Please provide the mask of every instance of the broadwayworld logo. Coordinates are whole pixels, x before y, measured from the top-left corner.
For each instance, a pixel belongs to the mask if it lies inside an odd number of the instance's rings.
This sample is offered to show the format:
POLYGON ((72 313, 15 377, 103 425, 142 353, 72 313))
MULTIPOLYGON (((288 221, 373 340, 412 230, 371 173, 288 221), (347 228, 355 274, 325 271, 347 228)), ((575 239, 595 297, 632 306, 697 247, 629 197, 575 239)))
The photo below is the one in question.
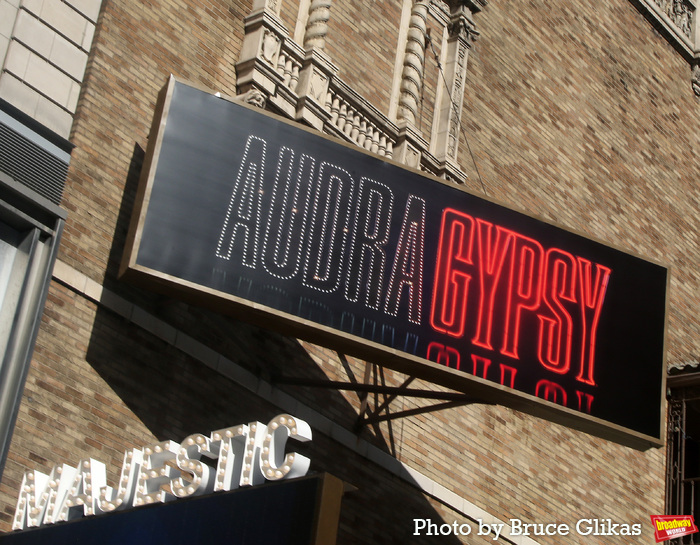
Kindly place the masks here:
POLYGON ((657 543, 698 532, 698 527, 695 525, 693 516, 669 516, 651 515, 651 520, 655 530, 655 538, 657 543))

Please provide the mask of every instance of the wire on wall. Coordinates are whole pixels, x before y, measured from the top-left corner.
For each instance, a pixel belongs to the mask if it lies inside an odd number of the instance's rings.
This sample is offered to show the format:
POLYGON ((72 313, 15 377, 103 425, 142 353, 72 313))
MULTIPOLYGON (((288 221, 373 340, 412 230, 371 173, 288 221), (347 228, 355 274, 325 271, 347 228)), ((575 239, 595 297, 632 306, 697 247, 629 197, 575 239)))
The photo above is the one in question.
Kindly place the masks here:
MULTIPOLYGON (((452 107, 457 111, 458 107, 452 97, 449 86, 443 68, 433 44, 430 33, 426 33, 426 38, 428 44, 429 44, 437 66, 449 96, 452 107)), ((487 196, 489 196, 482 178, 467 136, 461 121, 461 114, 458 118, 459 129, 463 136, 473 164, 480 184, 483 192, 487 196)))

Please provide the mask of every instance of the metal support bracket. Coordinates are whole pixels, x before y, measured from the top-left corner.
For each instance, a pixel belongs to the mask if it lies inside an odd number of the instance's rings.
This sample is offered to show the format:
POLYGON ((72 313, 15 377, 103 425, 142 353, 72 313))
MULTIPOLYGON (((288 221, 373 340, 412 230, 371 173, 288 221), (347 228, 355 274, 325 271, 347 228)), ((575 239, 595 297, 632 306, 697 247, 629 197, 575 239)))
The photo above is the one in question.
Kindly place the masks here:
POLYGON ((486 404, 487 402, 460 392, 444 392, 418 388, 408 388, 416 377, 409 377, 399 386, 389 386, 385 384, 382 367, 367 362, 362 383, 355 381, 351 382, 327 380, 318 380, 285 376, 277 376, 273 378, 274 383, 306 387, 331 389, 358 392, 361 402, 360 410, 354 431, 358 431, 364 427, 401 418, 477 403, 486 404), (439 401, 428 405, 411 409, 391 412, 390 405, 399 397, 405 397, 439 401), (375 400, 374 410, 369 409, 369 394, 382 395, 384 400, 380 403, 375 400))

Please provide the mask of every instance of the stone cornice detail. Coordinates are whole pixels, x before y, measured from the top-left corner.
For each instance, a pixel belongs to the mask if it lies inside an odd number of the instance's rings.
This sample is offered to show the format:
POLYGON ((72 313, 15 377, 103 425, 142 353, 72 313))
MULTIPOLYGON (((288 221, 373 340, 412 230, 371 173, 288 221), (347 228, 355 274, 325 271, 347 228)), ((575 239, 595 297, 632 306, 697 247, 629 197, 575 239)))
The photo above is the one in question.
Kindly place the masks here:
MULTIPOLYGON (((439 160, 429 151, 429 143, 403 123, 399 126, 353 89, 338 76, 338 68, 316 43, 307 49, 296 43, 280 20, 276 11, 277 7, 271 0, 255 0, 253 11, 244 19, 245 35, 240 57, 236 64, 238 92, 243 100, 252 100, 279 114, 298 121, 384 157, 395 160, 425 172, 461 183, 465 182, 466 176, 453 160, 447 169, 444 160, 439 160)), ((311 3, 310 13, 320 9, 319 20, 325 19, 330 2, 311 3)), ((428 0, 420 1, 420 12, 429 5, 428 0)))
POLYGON ((690 62, 700 59, 700 25, 698 21, 697 0, 634 0, 638 7, 658 26, 676 49, 690 62))

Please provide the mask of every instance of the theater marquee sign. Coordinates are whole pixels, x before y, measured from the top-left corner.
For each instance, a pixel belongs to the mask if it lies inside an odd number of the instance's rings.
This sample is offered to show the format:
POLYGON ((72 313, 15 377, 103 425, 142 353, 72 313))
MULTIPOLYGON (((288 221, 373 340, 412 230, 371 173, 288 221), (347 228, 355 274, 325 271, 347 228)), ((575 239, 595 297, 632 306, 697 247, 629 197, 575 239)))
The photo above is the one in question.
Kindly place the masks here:
POLYGON ((124 278, 380 363, 408 374, 640 448, 661 445, 667 269, 659 265, 505 207, 272 116, 172 80, 160 95, 122 270, 124 278))

